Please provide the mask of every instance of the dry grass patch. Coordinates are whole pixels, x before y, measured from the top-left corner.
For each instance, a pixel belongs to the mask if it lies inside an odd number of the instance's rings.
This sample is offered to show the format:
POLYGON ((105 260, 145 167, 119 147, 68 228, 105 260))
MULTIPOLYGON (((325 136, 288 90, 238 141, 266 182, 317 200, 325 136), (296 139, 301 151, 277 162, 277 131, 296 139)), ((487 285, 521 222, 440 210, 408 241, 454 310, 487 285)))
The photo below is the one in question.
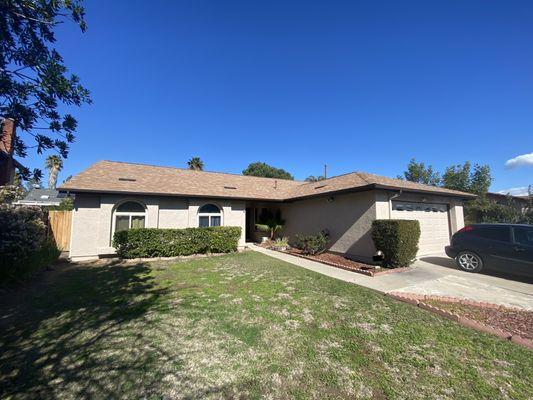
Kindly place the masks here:
POLYGON ((250 252, 195 260, 139 264, 71 265, 49 273, 46 283, 3 296, 0 308, 0 398, 150 398, 180 399, 195 398, 226 398, 319 399, 330 398, 465 399, 529 398, 533 371, 532 352, 508 342, 464 328, 425 311, 385 297, 370 290, 326 277, 257 253, 250 252))

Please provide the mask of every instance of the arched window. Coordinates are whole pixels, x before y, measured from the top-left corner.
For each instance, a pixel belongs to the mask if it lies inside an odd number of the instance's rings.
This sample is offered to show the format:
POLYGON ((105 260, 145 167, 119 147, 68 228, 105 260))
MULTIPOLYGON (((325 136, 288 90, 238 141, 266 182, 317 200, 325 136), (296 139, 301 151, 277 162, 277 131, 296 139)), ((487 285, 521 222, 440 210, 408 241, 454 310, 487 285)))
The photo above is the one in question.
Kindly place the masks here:
POLYGON ((115 217, 115 222, 114 231, 116 232, 130 229, 135 228, 145 228, 145 213, 146 215, 145 207, 139 203, 132 201, 128 201, 123 203, 117 207, 114 213, 115 217))
POLYGON ((221 226, 222 218, 221 211, 219 207, 213 204, 206 204, 199 208, 199 227, 221 226))

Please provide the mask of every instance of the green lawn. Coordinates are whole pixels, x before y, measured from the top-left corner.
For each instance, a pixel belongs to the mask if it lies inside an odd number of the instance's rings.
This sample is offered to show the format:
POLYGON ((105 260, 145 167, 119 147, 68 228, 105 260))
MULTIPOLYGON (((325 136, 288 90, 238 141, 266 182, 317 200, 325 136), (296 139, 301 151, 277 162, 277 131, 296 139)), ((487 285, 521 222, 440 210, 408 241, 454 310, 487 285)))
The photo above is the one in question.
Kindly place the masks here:
POLYGON ((253 252, 170 263, 65 266, 44 275, 44 282, 0 297, 0 398, 125 398, 171 399, 176 398, 331 398, 464 399, 531 398, 533 385, 533 352, 503 340, 467 329, 420 309, 392 300, 370 290, 329 278, 253 252))

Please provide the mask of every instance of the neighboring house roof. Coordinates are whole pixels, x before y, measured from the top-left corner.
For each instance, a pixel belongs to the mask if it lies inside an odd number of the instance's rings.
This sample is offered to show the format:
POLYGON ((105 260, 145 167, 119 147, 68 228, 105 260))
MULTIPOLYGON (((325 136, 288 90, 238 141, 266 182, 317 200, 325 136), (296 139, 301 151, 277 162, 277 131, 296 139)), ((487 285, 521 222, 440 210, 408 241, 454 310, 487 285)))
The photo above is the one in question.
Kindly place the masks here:
POLYGON ((508 194, 498 193, 488 192, 487 195, 488 198, 491 199, 498 201, 505 201, 510 198, 511 199, 519 203, 523 203, 525 204, 529 203, 529 196, 516 196, 508 194))
POLYGON ((84 171, 65 182, 59 187, 59 191, 72 192, 124 193, 133 194, 166 195, 177 196, 229 198, 274 201, 285 201, 343 192, 377 189, 388 189, 447 195, 465 198, 474 198, 472 194, 436 187, 360 172, 341 175, 317 182, 305 182, 213 172, 196 171, 178 168, 109 161, 99 161, 84 171))
POLYGON ((59 192, 59 190, 34 188, 28 192, 24 198, 14 203, 20 205, 31 205, 48 206, 59 205, 64 198, 65 198, 65 194, 59 192))

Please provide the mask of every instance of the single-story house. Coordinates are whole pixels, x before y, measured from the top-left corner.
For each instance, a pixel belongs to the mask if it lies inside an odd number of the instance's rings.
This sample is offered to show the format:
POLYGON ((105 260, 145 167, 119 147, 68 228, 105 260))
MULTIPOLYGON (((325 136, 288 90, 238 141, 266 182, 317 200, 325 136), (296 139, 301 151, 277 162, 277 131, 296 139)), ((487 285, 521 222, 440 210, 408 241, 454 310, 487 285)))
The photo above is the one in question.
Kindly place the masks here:
POLYGON ((462 201, 474 197, 470 194, 361 172, 349 173, 317 182, 306 182, 238 175, 226 173, 208 172, 139 164, 108 161, 100 161, 58 187, 61 192, 75 195, 69 256, 73 259, 85 259, 113 254, 112 239, 114 231, 138 227, 163 228, 180 228, 206 226, 238 226, 242 228, 241 247, 265 234, 254 229, 256 221, 263 210, 280 211, 285 222, 282 235, 290 238, 299 233, 313 234, 326 229, 330 236, 329 250, 358 260, 367 261, 376 253, 369 230, 374 219, 418 219, 421 226, 420 255, 442 252, 451 235, 464 226, 462 201))
POLYGON ((60 193, 59 190, 53 189, 33 188, 29 191, 28 191, 24 198, 13 203, 16 206, 37 206, 41 207, 54 206, 59 206, 62 200, 66 198, 66 193, 60 193))

